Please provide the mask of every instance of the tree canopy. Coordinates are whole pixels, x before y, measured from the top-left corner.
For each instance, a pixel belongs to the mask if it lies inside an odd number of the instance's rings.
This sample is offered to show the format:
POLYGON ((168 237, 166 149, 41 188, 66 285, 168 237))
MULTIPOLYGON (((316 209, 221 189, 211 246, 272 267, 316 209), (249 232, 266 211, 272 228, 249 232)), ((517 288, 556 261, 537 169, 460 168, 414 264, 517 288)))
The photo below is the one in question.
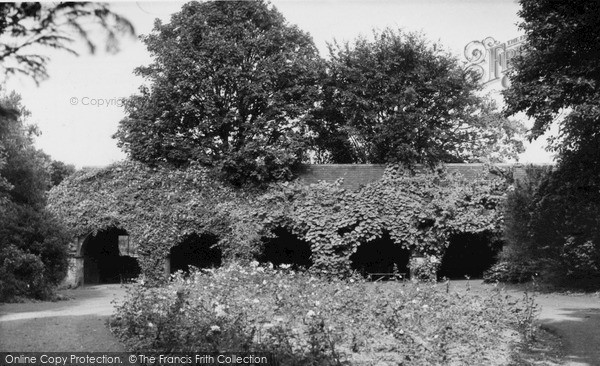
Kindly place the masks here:
POLYGON ((132 159, 153 164, 165 162, 179 167, 193 161, 218 168, 233 183, 240 184, 289 178, 294 167, 301 162, 305 151, 303 137, 305 130, 304 117, 318 98, 321 61, 310 36, 296 27, 288 24, 278 11, 263 1, 230 2, 212 1, 202 3, 192 2, 184 5, 181 11, 173 15, 168 25, 157 21, 152 34, 141 38, 154 58, 152 65, 137 68, 136 73, 148 80, 148 85, 141 88, 139 94, 131 97, 126 104, 127 117, 121 121, 116 138, 132 159))
POLYGON ((548 0, 540 1, 521 0, 520 16, 524 19, 520 26, 525 32, 526 40, 523 53, 515 59, 514 70, 511 75, 511 87, 505 91, 506 114, 523 112, 535 121, 529 137, 536 138, 546 132, 553 121, 557 121, 560 127, 559 136, 554 136, 551 148, 558 152, 559 166, 564 178, 579 186, 593 186, 597 184, 597 175, 600 171, 600 77, 600 65, 598 61, 600 54, 600 3, 580 0, 563 3, 548 0))
POLYGON ((551 122, 563 109, 575 107, 600 100, 600 66, 597 61, 600 54, 600 3, 593 1, 577 0, 568 2, 521 0, 520 16, 523 20, 519 27, 525 32, 526 40, 523 52, 520 57, 515 58, 513 71, 511 75, 511 87, 505 91, 507 113, 512 114, 523 111, 536 122, 532 130, 532 137, 538 137, 548 129, 551 122))
POLYGON ((315 112, 312 128, 316 131, 315 143, 321 160, 342 163, 417 163, 501 161, 508 157, 514 157, 524 149, 517 136, 524 131, 520 123, 503 118, 492 102, 477 95, 480 88, 476 80, 463 70, 457 59, 435 44, 430 44, 419 34, 388 29, 375 33, 372 41, 360 37, 353 43, 329 45, 330 57, 328 62, 322 107, 315 112))

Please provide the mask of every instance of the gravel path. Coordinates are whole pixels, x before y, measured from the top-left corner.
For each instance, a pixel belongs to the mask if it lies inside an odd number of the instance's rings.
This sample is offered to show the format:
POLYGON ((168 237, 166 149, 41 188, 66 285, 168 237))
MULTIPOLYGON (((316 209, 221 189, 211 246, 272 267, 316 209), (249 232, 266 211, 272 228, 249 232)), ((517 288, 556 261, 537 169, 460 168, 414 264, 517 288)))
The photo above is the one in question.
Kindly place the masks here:
POLYGON ((124 351, 123 347, 108 330, 106 323, 114 308, 112 301, 122 301, 126 290, 119 285, 99 285, 82 289, 62 291, 61 293, 73 299, 66 301, 0 305, 0 351, 21 352, 78 351, 117 352, 124 351))

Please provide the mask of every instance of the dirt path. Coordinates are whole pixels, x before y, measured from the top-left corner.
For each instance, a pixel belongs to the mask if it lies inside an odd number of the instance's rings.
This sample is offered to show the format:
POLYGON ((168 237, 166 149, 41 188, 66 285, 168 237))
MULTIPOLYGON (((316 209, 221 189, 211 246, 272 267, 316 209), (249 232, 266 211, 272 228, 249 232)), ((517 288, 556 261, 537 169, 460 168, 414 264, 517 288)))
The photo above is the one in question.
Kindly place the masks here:
POLYGON ((541 306, 540 321, 548 328, 554 331, 562 337, 565 343, 566 359, 566 366, 582 366, 587 365, 600 366, 600 298, 592 295, 573 295, 541 294, 536 297, 536 302, 541 306))
POLYGON ((109 331, 106 325, 107 318, 113 313, 114 306, 111 301, 121 301, 125 294, 125 289, 119 285, 101 285, 74 290, 68 290, 61 293, 73 299, 66 301, 0 305, 0 351, 22 352, 77 351, 117 352, 125 350, 109 331))

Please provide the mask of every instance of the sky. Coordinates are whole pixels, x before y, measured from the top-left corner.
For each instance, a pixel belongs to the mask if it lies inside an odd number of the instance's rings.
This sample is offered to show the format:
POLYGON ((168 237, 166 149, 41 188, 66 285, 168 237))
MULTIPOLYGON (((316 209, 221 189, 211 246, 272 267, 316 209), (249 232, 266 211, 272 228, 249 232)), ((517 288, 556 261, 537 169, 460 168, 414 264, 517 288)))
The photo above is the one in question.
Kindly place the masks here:
MULTIPOLYGON (((137 92, 143 80, 132 73, 136 67, 149 64, 151 59, 142 42, 133 37, 121 40, 121 51, 114 55, 101 52, 92 55, 85 53, 78 57, 52 51, 48 71, 50 77, 38 86, 27 78, 12 77, 6 82, 7 89, 14 89, 22 95, 24 105, 32 112, 31 123, 36 123, 43 134, 36 139, 36 145, 54 158, 78 167, 91 166, 103 166, 126 158, 112 137, 116 131, 120 120, 124 118, 121 100, 137 92)), ((501 42, 523 35, 517 27, 519 5, 513 0, 281 0, 271 1, 289 22, 310 33, 322 56, 327 56, 327 43, 335 40, 350 41, 361 35, 369 36, 373 29, 401 28, 407 31, 420 31, 430 40, 440 43, 453 53, 462 58, 465 45, 474 40, 481 40, 490 36, 501 42)), ((181 9, 182 2, 111 2, 111 9, 129 19, 135 27, 138 35, 149 34, 157 17, 167 23, 171 15, 181 9)), ((520 158, 520 163, 550 163, 552 156, 544 150, 545 138, 540 138, 532 144, 526 143, 527 150, 520 158)), ((497 83, 488 90, 497 94, 501 87, 497 83)), ((528 127, 532 124, 524 120, 528 127)))

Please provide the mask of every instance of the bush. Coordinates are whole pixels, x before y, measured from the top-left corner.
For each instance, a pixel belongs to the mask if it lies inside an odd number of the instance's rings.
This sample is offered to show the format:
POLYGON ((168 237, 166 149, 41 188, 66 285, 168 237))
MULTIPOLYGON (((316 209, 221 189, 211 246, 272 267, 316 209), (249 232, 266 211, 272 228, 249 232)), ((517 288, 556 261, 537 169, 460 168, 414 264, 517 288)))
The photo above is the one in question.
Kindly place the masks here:
POLYGON ((529 224, 536 210, 536 195, 541 184, 548 178, 551 168, 535 166, 527 166, 525 170, 525 176, 514 182, 507 194, 504 209, 503 239, 505 244, 499 255, 499 262, 483 274, 486 282, 501 282, 518 283, 530 281, 534 275, 542 270, 542 257, 538 243, 532 240, 529 224))
POLYGON ((52 297, 54 287, 59 284, 66 274, 68 263, 67 259, 69 235, 60 223, 50 214, 44 210, 37 209, 27 205, 21 205, 9 203, 0 214, 0 276, 0 301, 13 301, 21 297, 31 297, 39 299, 48 299, 52 297))
POLYGON ((502 261, 495 264, 489 269, 484 272, 484 282, 489 283, 503 282, 506 283, 523 283, 528 282, 537 277, 539 269, 537 263, 532 263, 528 261, 517 261, 514 259, 510 261, 502 261))
POLYGON ((2 249, 0 253, 2 260, 0 264, 0 300, 10 299, 14 299, 20 296, 24 296, 38 298, 43 298, 47 296, 49 291, 47 282, 44 276, 44 266, 39 256, 25 252, 16 247, 11 245, 2 249))
POLYGON ((553 170, 547 168, 533 167, 528 168, 526 177, 522 180, 515 182, 514 189, 509 192, 505 208, 504 236, 506 244, 500 255, 500 263, 487 273, 486 280, 491 281, 498 280, 512 282, 528 281, 537 273, 542 281, 550 284, 574 286, 596 284, 600 276, 600 196, 596 180, 575 174, 566 167, 562 165, 553 170))
POLYGON ((411 279, 423 281, 437 281, 437 273, 440 266, 441 262, 438 257, 432 256, 426 256, 424 257, 414 257, 410 259, 409 266, 411 273, 411 279))
POLYGON ((346 280, 325 279, 306 273, 282 268, 260 267, 254 264, 248 267, 232 264, 216 270, 194 272, 187 277, 176 274, 168 285, 157 288, 149 288, 139 284, 129 289, 129 294, 110 323, 114 331, 133 351, 148 352, 268 352, 274 354, 283 365, 372 364, 376 362, 409 365, 485 364, 507 364, 510 356, 509 344, 522 341, 518 334, 525 335, 532 325, 533 304, 517 302, 497 291, 479 295, 468 293, 448 293, 435 284, 370 283, 354 277, 346 280))

